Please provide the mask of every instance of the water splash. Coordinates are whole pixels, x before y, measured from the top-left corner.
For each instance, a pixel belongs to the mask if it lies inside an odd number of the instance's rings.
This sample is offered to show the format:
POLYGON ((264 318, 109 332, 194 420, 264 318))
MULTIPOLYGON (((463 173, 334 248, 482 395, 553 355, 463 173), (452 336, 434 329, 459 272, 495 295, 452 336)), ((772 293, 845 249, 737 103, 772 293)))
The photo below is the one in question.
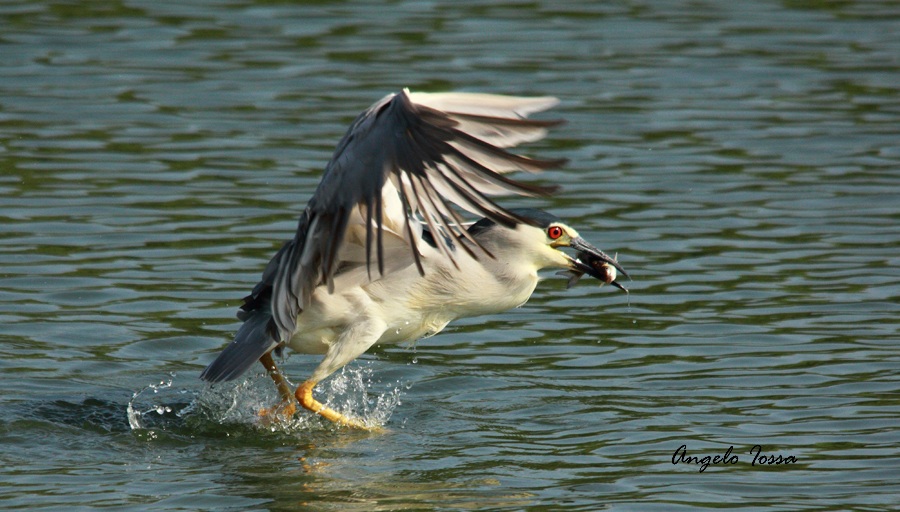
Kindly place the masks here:
POLYGON ((360 419, 366 426, 384 426, 390 418, 395 408, 401 404, 400 398, 402 386, 399 381, 387 384, 383 393, 373 393, 369 391, 377 387, 372 378, 373 371, 370 366, 366 365, 361 367, 344 368, 338 373, 319 385, 317 389, 323 403, 344 415, 360 419))
MULTIPOLYGON (((302 409, 291 419, 274 421, 259 414, 261 410, 278 404, 279 398, 270 378, 262 373, 236 382, 200 387, 194 390, 176 388, 177 375, 171 372, 170 377, 148 385, 134 393, 126 408, 128 423, 131 429, 155 440, 161 432, 178 435, 212 434, 239 435, 251 431, 267 430, 273 432, 289 433, 334 427, 330 422, 302 409)), ((402 391, 410 388, 399 381, 385 385, 372 381, 373 370, 368 364, 346 368, 316 386, 316 396, 322 403, 343 414, 357 418, 368 426, 384 426, 399 405, 402 391), (377 387, 385 391, 374 391, 377 387)))
POLYGON ((131 400, 128 403, 126 409, 127 418, 129 425, 132 430, 145 429, 147 424, 145 420, 145 416, 155 413, 159 416, 173 413, 174 410, 172 405, 158 404, 153 404, 149 406, 141 406, 139 401, 147 393, 157 394, 162 390, 166 390, 171 389, 176 375, 173 371, 168 380, 162 380, 157 383, 149 385, 133 393, 131 400))

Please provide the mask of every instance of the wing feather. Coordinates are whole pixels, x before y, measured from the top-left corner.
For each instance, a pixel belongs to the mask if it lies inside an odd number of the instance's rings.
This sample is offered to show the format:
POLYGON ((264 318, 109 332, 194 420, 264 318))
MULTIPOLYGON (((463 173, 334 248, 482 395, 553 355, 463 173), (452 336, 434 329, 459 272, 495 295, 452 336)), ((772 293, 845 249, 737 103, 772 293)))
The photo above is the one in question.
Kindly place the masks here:
POLYGON ((558 104, 559 100, 554 97, 522 97, 481 93, 462 93, 458 92, 438 93, 411 92, 405 89, 404 91, 411 100, 417 104, 452 114, 463 114, 504 118, 526 118, 531 114, 546 110, 558 104))

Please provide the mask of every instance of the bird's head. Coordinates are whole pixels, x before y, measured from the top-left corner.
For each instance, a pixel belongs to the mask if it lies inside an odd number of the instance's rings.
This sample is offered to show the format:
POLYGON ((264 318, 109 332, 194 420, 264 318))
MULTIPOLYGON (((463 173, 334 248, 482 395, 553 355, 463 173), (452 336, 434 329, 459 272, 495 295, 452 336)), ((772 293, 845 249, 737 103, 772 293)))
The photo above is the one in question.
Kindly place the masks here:
POLYGON ((538 269, 553 268, 564 268, 564 274, 570 276, 570 286, 585 274, 627 291, 616 279, 619 272, 630 279, 629 275, 616 259, 609 256, 582 238, 576 230, 552 214, 536 209, 510 209, 510 213, 522 220, 514 229, 495 230, 490 228, 499 227, 486 218, 473 225, 470 230, 479 241, 488 238, 495 238, 495 243, 490 244, 501 252, 505 258, 519 258, 521 262, 533 263, 538 269), (575 258, 564 252, 563 248, 570 248, 575 251, 575 258))

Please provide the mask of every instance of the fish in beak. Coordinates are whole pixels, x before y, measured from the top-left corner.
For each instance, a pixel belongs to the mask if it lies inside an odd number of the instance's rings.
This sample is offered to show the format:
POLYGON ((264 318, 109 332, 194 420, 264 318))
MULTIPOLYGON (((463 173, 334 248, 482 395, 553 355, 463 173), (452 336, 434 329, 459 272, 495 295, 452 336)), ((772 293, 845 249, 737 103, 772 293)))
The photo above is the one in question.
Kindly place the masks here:
POLYGON ((610 284, 628 293, 628 289, 616 281, 619 272, 630 279, 629 275, 617 261, 617 256, 612 258, 583 239, 579 237, 572 240, 569 245, 577 251, 575 258, 570 260, 571 270, 559 272, 558 274, 569 278, 567 288, 573 287, 584 274, 592 276, 606 284, 610 284))

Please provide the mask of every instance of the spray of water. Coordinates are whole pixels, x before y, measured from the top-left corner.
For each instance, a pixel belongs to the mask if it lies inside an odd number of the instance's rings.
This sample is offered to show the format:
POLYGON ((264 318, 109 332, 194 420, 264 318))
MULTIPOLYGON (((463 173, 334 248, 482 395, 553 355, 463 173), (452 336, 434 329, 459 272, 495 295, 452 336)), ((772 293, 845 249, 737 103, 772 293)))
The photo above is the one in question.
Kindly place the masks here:
POLYGON ((142 429, 146 428, 145 416, 155 413, 159 416, 174 412, 172 406, 158 403, 148 406, 139 401, 145 394, 150 395, 157 395, 161 390, 164 391, 171 389, 176 375, 174 372, 170 374, 168 379, 159 381, 158 383, 150 384, 134 393, 126 408, 127 420, 132 430, 142 429))
MULTIPOLYGON (((193 390, 176 387, 177 376, 173 372, 168 378, 152 383, 133 393, 126 407, 128 423, 133 431, 138 431, 152 439, 157 437, 158 432, 177 430, 181 433, 215 431, 229 433, 230 428, 236 431, 259 430, 287 433, 307 431, 311 429, 334 428, 330 422, 302 409, 290 420, 274 421, 259 414, 262 409, 269 408, 278 403, 279 398, 268 376, 259 374, 237 382, 204 387, 199 385, 193 390)), ((316 396, 321 402, 343 414, 357 418, 371 426, 383 426, 388 422, 395 408, 400 405, 402 391, 407 388, 401 381, 386 385, 372 382, 372 368, 368 365, 345 368, 316 387, 316 396)))

